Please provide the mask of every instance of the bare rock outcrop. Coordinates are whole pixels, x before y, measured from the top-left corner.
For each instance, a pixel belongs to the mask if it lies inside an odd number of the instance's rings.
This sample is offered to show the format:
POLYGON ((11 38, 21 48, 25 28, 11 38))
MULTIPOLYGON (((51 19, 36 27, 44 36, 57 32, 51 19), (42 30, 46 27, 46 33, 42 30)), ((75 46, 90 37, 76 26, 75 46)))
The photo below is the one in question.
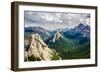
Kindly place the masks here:
POLYGON ((41 37, 37 34, 32 34, 30 38, 27 42, 25 46, 25 51, 24 60, 27 61, 41 61, 44 60, 42 61, 54 60, 61 59, 57 52, 54 50, 48 47, 49 46, 45 44, 41 37))

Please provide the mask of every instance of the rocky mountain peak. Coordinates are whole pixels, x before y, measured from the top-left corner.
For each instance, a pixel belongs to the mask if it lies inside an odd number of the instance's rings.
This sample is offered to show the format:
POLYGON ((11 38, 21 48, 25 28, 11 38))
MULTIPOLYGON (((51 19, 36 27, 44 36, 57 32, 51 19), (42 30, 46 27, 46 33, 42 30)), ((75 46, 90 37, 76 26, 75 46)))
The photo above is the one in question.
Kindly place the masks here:
POLYGON ((25 61, 33 60, 31 61, 35 60, 36 61, 45 60, 43 61, 48 60, 52 60, 54 56, 54 55, 58 57, 59 60, 60 58, 57 54, 56 52, 55 54, 55 51, 49 48, 44 42, 38 34, 32 34, 29 40, 28 41, 27 45, 25 47, 25 61))
POLYGON ((57 31, 54 36, 53 41, 54 42, 56 41, 54 40, 59 40, 60 38, 64 38, 63 37, 59 31, 57 31))

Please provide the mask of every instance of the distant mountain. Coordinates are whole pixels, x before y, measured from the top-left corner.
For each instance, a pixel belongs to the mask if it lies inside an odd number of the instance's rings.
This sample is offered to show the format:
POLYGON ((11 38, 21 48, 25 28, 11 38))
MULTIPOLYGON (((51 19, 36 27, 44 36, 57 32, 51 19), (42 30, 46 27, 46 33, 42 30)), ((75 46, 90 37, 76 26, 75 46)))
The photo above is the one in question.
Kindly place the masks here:
POLYGON ((25 32, 32 32, 40 34, 50 35, 47 30, 41 27, 25 27, 25 32))
POLYGON ((41 60, 45 61, 52 60, 57 60, 61 59, 61 58, 55 50, 48 47, 49 46, 45 44, 41 37, 37 34, 32 34, 30 39, 27 40, 27 42, 25 42, 25 56, 24 60, 27 61, 43 61, 41 60))
POLYGON ((65 32, 71 29, 69 28, 60 28, 55 31, 65 32))
POLYGON ((59 34, 61 33, 57 31, 54 36, 53 36, 49 38, 45 41, 46 43, 46 45, 47 43, 49 47, 55 49, 63 59, 69 58, 68 57, 67 55, 70 49, 75 49, 76 47, 74 43, 70 40, 66 38, 63 36, 61 35, 63 34, 59 34))
POLYGON ((68 38, 79 44, 82 44, 90 40, 90 26, 89 25, 79 24, 79 25, 65 32, 63 32, 63 35, 68 38))
POLYGON ((43 39, 51 35, 50 34, 46 29, 45 29, 41 27, 25 27, 25 30, 23 31, 30 33, 30 32, 33 33, 38 33, 43 39))
POLYGON ((69 31, 77 33, 81 33, 83 36, 84 37, 90 38, 90 26, 89 25, 85 25, 81 23, 79 25, 74 28, 70 30, 69 31))

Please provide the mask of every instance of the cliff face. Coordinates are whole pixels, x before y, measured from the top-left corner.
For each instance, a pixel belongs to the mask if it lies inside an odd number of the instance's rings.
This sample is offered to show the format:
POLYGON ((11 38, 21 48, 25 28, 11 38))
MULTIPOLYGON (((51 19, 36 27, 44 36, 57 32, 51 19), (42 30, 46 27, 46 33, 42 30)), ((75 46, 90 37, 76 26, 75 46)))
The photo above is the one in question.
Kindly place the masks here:
POLYGON ((55 41, 61 39, 59 38, 63 38, 63 37, 58 30, 54 36, 53 41, 54 43, 55 41))
POLYGON ((56 51, 48 47, 48 44, 47 46, 38 34, 32 34, 30 38, 26 44, 25 47, 25 55, 24 60, 27 61, 40 61, 45 60, 43 61, 52 60, 56 60, 61 59, 59 55, 58 57, 58 53, 56 53, 56 51))

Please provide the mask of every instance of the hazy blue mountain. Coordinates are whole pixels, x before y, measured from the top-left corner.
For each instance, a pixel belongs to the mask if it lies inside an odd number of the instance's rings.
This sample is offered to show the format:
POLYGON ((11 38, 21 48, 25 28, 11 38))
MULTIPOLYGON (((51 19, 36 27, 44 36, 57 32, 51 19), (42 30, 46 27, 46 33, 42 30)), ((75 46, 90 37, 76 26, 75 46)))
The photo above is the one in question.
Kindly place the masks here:
POLYGON ((85 25, 81 23, 79 25, 73 29, 73 31, 77 32, 82 34, 84 38, 85 37, 90 38, 90 26, 89 25, 85 25))
POLYGON ((38 33, 42 38, 43 39, 48 38, 46 37, 50 36, 49 32, 45 29, 41 27, 25 27, 25 32, 28 33, 38 33))
POLYGON ((47 30, 41 27, 25 27, 25 32, 32 32, 41 34, 50 35, 47 30))
POLYGON ((67 31, 64 31, 63 34, 64 36, 72 40, 77 44, 83 44, 89 41, 90 39, 90 26, 89 25, 79 24, 79 25, 67 31))

